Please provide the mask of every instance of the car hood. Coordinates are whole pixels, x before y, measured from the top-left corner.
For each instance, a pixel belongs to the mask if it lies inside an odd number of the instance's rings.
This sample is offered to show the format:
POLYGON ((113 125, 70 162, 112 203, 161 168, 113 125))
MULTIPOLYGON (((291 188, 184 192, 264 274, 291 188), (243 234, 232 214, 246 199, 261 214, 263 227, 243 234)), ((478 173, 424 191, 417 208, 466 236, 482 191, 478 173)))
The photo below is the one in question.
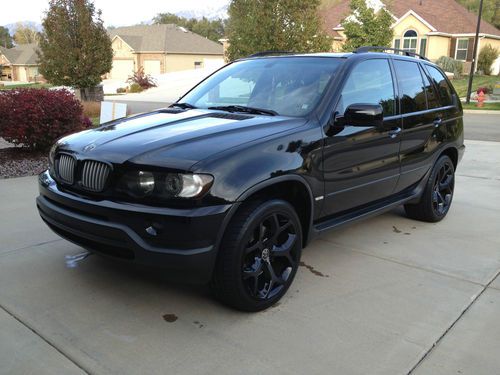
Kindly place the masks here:
POLYGON ((58 142, 58 150, 71 152, 82 158, 101 160, 117 164, 128 162, 141 165, 150 165, 187 170, 196 163, 215 154, 251 141, 286 131, 304 124, 308 120, 279 116, 267 116, 239 114, 206 110, 192 110, 180 111, 167 109, 118 120, 95 129, 85 131, 65 137, 58 142))

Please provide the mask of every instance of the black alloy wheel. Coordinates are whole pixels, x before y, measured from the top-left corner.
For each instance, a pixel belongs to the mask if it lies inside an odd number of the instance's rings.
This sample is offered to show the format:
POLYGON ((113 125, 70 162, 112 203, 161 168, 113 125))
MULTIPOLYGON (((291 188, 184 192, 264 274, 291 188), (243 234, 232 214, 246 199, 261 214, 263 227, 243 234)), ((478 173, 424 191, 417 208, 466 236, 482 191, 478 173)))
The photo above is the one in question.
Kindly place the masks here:
POLYGON ((431 172, 419 203, 405 205, 405 210, 408 216, 413 219, 429 222, 437 222, 443 219, 450 209, 454 192, 455 174, 455 170, 453 162, 447 155, 442 155, 435 164, 431 172))
POLYGON ((218 256, 211 287, 217 298, 227 305, 243 311, 261 311, 276 303, 286 292, 291 284, 299 266, 302 246, 302 230, 300 221, 293 207, 288 202, 278 199, 273 199, 268 201, 245 203, 232 218, 224 236, 218 256))
POLYGON ((242 279, 244 284, 252 298, 263 300, 272 298, 278 294, 285 286, 293 270, 297 267, 298 261, 298 252, 295 245, 298 238, 297 234, 297 229, 292 220, 286 213, 276 212, 258 222, 250 232, 249 239, 245 246, 245 253, 242 264, 242 279))
POLYGON ((434 183, 432 198, 432 205, 435 212, 437 216, 444 216, 448 211, 450 207, 453 195, 454 183, 454 170, 453 165, 451 161, 443 163, 436 175, 434 183))

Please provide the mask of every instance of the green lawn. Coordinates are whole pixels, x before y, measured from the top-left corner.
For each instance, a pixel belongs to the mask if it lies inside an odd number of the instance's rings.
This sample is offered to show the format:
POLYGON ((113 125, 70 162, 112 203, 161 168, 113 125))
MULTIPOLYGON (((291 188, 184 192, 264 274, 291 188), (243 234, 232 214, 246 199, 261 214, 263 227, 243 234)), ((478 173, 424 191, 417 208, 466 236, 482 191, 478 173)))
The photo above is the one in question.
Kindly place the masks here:
POLYGON ((45 83, 33 83, 29 84, 22 84, 10 85, 6 85, 2 87, 0 87, 0 90, 10 90, 20 88, 39 88, 37 89, 44 88, 49 88, 53 86, 53 85, 45 83))
POLYGON ((483 108, 478 108, 475 102, 472 102, 469 104, 462 103, 463 108, 465 109, 472 110, 499 110, 500 112, 500 103, 485 103, 483 108))
MULTIPOLYGON (((474 92, 480 87, 489 87, 493 89, 496 82, 500 82, 500 77, 496 76, 474 76, 472 88, 472 92, 474 92)), ((461 98, 466 96, 467 94, 468 80, 468 76, 460 79, 454 79, 451 81, 456 90, 458 94, 461 98)))

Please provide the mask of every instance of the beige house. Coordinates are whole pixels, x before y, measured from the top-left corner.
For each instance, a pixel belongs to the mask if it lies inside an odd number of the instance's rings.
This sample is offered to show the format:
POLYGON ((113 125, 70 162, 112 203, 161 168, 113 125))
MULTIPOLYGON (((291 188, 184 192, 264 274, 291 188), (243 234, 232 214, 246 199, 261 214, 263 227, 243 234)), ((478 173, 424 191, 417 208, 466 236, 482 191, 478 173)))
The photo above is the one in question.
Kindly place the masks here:
POLYGON ((0 79, 2 81, 34 82, 43 80, 43 78, 38 71, 38 57, 36 53, 37 44, 27 44, 25 45, 21 45, 8 49, 0 47, 0 65, 2 65, 2 71, 0 79))
POLYGON ((108 77, 112 79, 126 79, 141 67, 144 68, 145 73, 154 75, 171 72, 212 66, 223 62, 223 49, 222 45, 185 29, 172 24, 164 24, 162 25, 144 25, 118 28, 110 31, 114 55, 113 60, 113 67, 108 77))
MULTIPOLYGON (((454 0, 397 0, 393 1, 367 0, 368 4, 377 11, 380 7, 386 8, 394 18, 394 22, 392 26, 394 33, 392 47, 404 49, 418 53, 425 56, 431 60, 436 60, 442 56, 448 56, 464 62, 466 72, 470 70, 470 65, 473 59, 473 50, 477 20, 477 15, 469 11, 454 0)), ((322 13, 327 30, 334 39, 334 49, 340 50, 346 39, 341 21, 350 15, 349 0, 343 0, 337 5, 324 9, 322 13)), ((500 49, 500 30, 483 20, 479 36, 478 53, 485 45, 489 44, 500 49)), ((498 74, 500 67, 500 58, 494 64, 494 74, 498 74)))

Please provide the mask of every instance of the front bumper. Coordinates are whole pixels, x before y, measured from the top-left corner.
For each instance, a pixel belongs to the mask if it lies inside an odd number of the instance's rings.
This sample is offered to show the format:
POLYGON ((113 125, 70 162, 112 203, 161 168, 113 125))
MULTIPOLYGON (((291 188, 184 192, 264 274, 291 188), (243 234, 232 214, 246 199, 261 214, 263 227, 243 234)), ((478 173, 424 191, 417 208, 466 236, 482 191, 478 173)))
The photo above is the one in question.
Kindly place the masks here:
POLYGON ((206 282, 210 280, 216 259, 218 243, 221 238, 226 220, 232 205, 223 205, 183 209, 153 207, 130 203, 121 203, 109 201, 95 201, 60 190, 47 171, 39 176, 39 195, 36 200, 40 216, 52 230, 62 237, 90 251, 116 258, 165 269, 173 276, 192 282, 206 282))

